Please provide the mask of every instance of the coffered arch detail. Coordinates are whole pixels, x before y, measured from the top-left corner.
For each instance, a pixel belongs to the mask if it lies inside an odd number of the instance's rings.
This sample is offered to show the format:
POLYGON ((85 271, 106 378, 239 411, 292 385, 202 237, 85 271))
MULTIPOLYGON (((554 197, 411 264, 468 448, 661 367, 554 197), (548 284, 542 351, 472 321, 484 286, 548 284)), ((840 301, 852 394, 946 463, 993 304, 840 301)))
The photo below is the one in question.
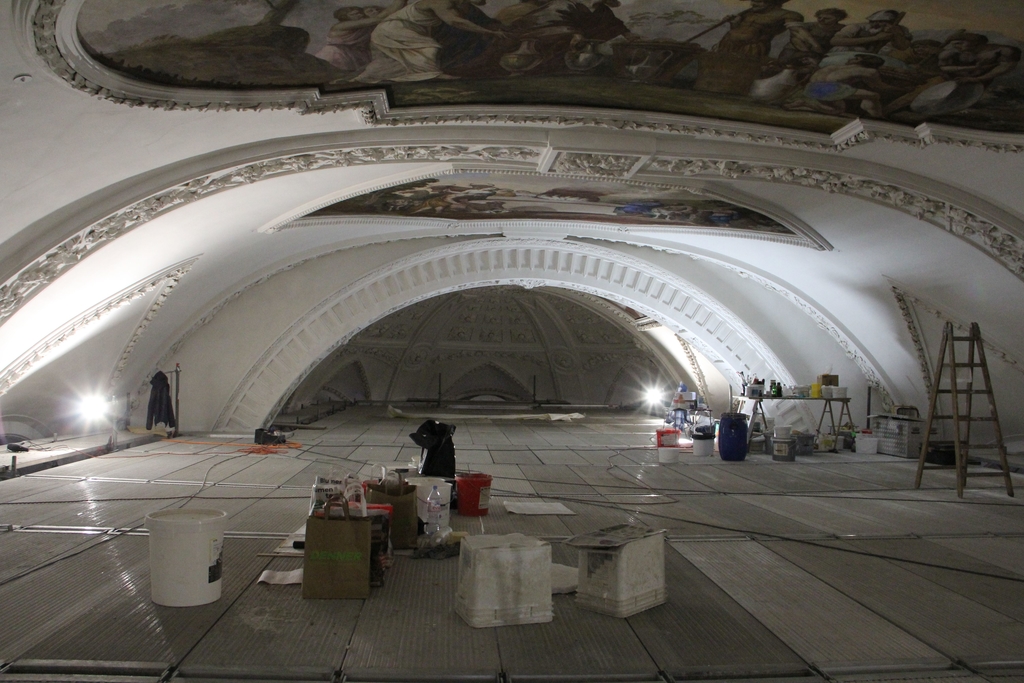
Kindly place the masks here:
POLYGON ((602 297, 628 306, 664 324, 721 368, 730 381, 739 385, 739 372, 775 377, 786 383, 795 383, 792 374, 765 342, 721 302, 686 280, 648 262, 603 247, 566 241, 497 238, 461 242, 431 249, 398 260, 363 277, 321 301, 282 333, 238 384, 214 425, 215 430, 236 430, 260 426, 273 418, 298 384, 317 364, 366 326, 406 306, 440 294, 474 288, 501 285, 563 288, 602 297))

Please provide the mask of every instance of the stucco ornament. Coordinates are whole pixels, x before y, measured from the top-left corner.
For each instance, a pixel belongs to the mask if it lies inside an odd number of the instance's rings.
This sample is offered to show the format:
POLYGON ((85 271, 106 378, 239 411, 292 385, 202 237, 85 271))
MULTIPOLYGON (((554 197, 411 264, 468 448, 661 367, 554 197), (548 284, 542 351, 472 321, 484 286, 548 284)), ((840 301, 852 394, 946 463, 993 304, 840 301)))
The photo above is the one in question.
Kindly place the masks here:
POLYGON ((628 155, 594 154, 567 152, 559 155, 553 170, 561 173, 597 176, 613 176, 617 177, 626 176, 640 161, 642 157, 628 155))
MULTIPOLYGON (((970 330, 970 324, 954 316, 940 307, 930 303, 924 299, 909 292, 901 285, 890 281, 891 289, 904 320, 907 325, 908 332, 914 345, 926 389, 930 392, 933 388, 934 376, 932 370, 933 361, 928 354, 924 341, 924 336, 917 314, 918 310, 925 311, 943 323, 951 322, 957 333, 966 336, 970 330)), ((982 343, 987 351, 993 354, 1013 370, 1024 374, 1024 366, 1015 355, 983 336, 982 343)))
POLYGON ((173 289, 190 269, 197 259, 190 259, 141 280, 84 312, 59 328, 30 348, 0 372, 0 396, 8 391, 50 354, 87 326, 102 319, 116 310, 160 288, 164 289, 155 299, 134 331, 122 353, 111 376, 110 383, 111 388, 122 372, 134 347, 173 289))
POLYGON ((862 198, 897 209, 920 220, 928 222, 969 241, 994 258, 1018 277, 1024 280, 1024 241, 1002 228, 958 206, 908 189, 850 174, 812 168, 793 167, 717 159, 675 158, 662 157, 652 161, 648 170, 687 176, 713 175, 733 179, 756 180, 802 186, 862 198))
POLYGON ((220 192, 274 177, 308 171, 389 162, 462 160, 490 162, 501 161, 536 161, 541 151, 528 147, 507 147, 484 145, 402 145, 326 150, 265 160, 212 173, 174 186, 128 206, 87 227, 36 259, 0 287, 0 325, 35 294, 98 248, 151 220, 183 206, 220 192))

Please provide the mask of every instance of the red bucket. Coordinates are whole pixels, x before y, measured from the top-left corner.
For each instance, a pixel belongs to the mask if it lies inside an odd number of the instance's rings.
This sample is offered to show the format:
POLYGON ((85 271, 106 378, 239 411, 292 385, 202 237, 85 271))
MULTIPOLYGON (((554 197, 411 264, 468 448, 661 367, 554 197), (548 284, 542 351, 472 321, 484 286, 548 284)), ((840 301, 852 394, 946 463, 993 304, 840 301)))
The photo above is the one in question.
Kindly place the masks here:
POLYGON ((458 514, 465 516, 484 516, 488 514, 492 476, 484 473, 466 473, 456 475, 456 482, 458 498, 458 514))

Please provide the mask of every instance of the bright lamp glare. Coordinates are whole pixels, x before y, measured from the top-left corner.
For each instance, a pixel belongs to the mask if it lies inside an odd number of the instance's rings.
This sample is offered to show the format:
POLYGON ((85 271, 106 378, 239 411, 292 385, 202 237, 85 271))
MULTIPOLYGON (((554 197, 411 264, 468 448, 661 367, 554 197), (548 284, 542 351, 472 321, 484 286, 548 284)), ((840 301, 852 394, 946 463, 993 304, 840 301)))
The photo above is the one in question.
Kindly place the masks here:
POLYGON ((90 421, 99 420, 105 417, 108 409, 107 401, 102 396, 89 396, 81 398, 79 406, 79 413, 85 419, 90 421))
POLYGON ((655 388, 650 388, 646 390, 645 395, 647 402, 652 404, 660 402, 662 398, 662 393, 659 389, 655 388))

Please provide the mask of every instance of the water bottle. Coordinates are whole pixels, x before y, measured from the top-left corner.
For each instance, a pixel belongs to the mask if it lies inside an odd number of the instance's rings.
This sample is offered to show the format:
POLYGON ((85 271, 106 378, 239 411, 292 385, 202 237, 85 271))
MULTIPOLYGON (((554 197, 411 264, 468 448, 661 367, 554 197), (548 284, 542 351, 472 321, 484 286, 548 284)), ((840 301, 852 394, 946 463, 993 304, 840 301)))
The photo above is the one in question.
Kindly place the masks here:
POLYGON ((427 506, 427 519, 424 528, 424 533, 429 536, 432 536, 440 530, 440 526, 442 506, 442 498, 437 485, 434 485, 426 500, 427 506))

